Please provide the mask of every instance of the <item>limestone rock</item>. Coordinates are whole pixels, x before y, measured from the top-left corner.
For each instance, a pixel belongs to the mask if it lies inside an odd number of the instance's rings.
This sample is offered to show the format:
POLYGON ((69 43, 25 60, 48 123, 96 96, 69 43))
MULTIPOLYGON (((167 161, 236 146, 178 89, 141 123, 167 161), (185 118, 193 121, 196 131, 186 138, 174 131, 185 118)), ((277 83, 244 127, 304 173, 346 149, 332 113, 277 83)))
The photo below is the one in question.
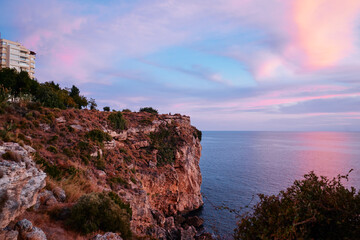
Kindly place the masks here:
POLYGON ((56 118, 56 121, 59 123, 66 123, 66 120, 64 116, 60 116, 62 117, 56 118))
POLYGON ((185 229, 181 229, 181 240, 191 240, 195 239, 196 232, 197 232, 195 228, 196 227, 190 226, 189 227, 185 229))
POLYGON ((45 234, 40 228, 34 227, 33 227, 32 231, 29 232, 25 234, 25 239, 28 240, 45 240, 47 239, 45 234))
POLYGON ((194 228, 199 228, 204 224, 204 220, 201 218, 197 216, 191 216, 193 217, 189 217, 186 221, 186 224, 192 226, 196 227, 194 228))
POLYGON ((103 235, 99 235, 101 234, 96 235, 93 239, 92 237, 92 240, 122 240, 122 239, 118 234, 110 232, 108 232, 103 235))
POLYGON ((0 229, 0 239, 5 240, 16 240, 18 239, 18 235, 19 235, 18 231, 10 230, 5 230, 1 231, 0 229))
POLYGON ((45 185, 45 180, 46 174, 37 168, 27 150, 16 143, 4 143, 0 148, 0 156, 7 151, 13 152, 21 156, 22 160, 18 162, 0 159, 0 171, 2 176, 0 179, 0 201, 2 210, 0 214, 0 228, 6 227, 9 223, 11 221, 21 214, 28 208, 32 207, 36 202, 38 194, 45 185))
POLYGON ((45 240, 47 239, 45 234, 40 228, 34 227, 30 221, 26 219, 24 219, 16 223, 15 229, 17 230, 21 238, 21 239, 28 240, 45 240))
POLYGON ((52 191, 55 197, 58 201, 63 202, 66 200, 66 195, 65 191, 61 188, 59 187, 55 187, 52 191))
POLYGON ((33 229, 33 225, 32 224, 29 220, 25 219, 18 221, 15 227, 15 229, 22 233, 23 232, 29 232, 33 229))

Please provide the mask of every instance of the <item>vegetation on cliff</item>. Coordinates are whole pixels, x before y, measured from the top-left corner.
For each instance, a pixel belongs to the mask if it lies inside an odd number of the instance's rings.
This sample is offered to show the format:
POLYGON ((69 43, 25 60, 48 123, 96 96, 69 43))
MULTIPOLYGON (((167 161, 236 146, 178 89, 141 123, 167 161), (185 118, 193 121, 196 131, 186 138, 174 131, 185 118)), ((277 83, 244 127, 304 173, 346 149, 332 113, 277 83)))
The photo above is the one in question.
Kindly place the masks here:
POLYGON ((162 166, 166 164, 170 164, 174 162, 175 160, 176 148, 184 141, 181 137, 176 131, 176 126, 172 125, 167 128, 163 127, 161 127, 159 131, 151 133, 150 132, 151 146, 150 144, 151 149, 156 149, 157 151, 157 164, 158 166, 162 166))
POLYGON ((79 89, 73 85, 71 89, 62 89, 59 85, 52 82, 39 83, 38 81, 30 78, 27 72, 18 72, 14 69, 5 68, 0 70, 1 89, 0 94, 0 100, 4 101, 9 97, 13 97, 18 98, 18 97, 31 99, 40 103, 45 107, 65 109, 68 108, 76 108, 80 109, 89 105, 90 108, 95 108, 96 104, 94 99, 87 100, 84 96, 80 95, 79 89))
POLYGON ((91 193, 81 197, 76 204, 72 207, 70 216, 67 222, 70 227, 85 234, 91 233, 99 230, 113 232, 120 232, 123 239, 130 239, 132 234, 130 228, 130 222, 131 216, 124 207, 125 204, 118 198, 116 198, 116 203, 111 197, 111 196, 115 197, 115 194, 97 193, 91 193))
POLYGON ((277 196, 273 195, 267 196, 260 194, 260 202, 253 207, 252 211, 242 216, 235 231, 234 239, 311 239, 357 239, 360 235, 360 194, 356 192, 355 188, 348 189, 341 184, 341 180, 348 180, 348 175, 344 176, 339 176, 331 180, 323 176, 319 177, 311 172, 305 175, 305 179, 295 181, 294 184, 285 191, 281 191, 277 196))
MULTIPOLYGON (((127 236, 127 226, 123 229, 114 229, 106 222, 123 221, 123 226, 133 225, 134 233, 155 234, 159 227, 154 219, 150 210, 155 209, 165 216, 169 216, 169 210, 173 215, 180 211, 197 209, 202 203, 200 192, 201 176, 198 167, 200 152, 199 135, 195 128, 191 126, 189 117, 180 115, 155 114, 153 110, 137 112, 132 112, 126 109, 121 112, 109 112, 107 107, 104 111, 81 109, 84 105, 75 104, 83 98, 75 86, 70 89, 62 89, 55 83, 40 83, 12 70, 6 69, 0 75, 0 145, 4 142, 15 142, 24 147, 31 146, 35 151, 33 158, 39 168, 47 173, 47 190, 51 191, 59 187, 66 192, 65 208, 63 205, 55 206, 61 214, 54 220, 64 223, 69 221, 76 232, 65 229, 73 234, 86 233, 99 230, 108 231, 121 231, 123 239, 127 236), (189 177, 185 167, 175 169, 174 163, 181 164, 193 164, 193 175, 189 177), (44 95, 56 97, 50 101, 38 96, 41 87, 51 92, 44 95), (105 203, 113 205, 110 211, 98 216, 105 203), (69 215, 61 215, 68 207, 73 217, 79 221, 71 223, 69 215), (153 184, 157 177, 167 175, 159 178, 164 181, 158 187, 153 184), (129 203, 136 204, 136 209, 131 209, 129 203), (91 209, 85 211, 83 207, 91 209), (153 163, 157 161, 158 167, 153 163), (152 229, 149 233, 146 229, 152 229)), ((37 217, 47 219, 53 215, 49 205, 39 211, 35 210, 32 214, 37 217)), ((9 152, 3 156, 8 159, 18 159, 9 152)), ((94 103, 90 103, 94 109, 94 103)))

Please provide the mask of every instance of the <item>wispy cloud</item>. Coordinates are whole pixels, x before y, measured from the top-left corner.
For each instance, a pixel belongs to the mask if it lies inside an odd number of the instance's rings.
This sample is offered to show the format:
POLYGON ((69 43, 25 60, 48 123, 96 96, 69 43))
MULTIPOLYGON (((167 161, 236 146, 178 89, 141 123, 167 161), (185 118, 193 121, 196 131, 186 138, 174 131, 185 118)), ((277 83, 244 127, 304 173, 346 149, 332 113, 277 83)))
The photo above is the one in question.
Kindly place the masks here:
MULTIPOLYGON (((319 118, 325 114, 339 114, 344 117, 341 122, 348 120, 349 126, 359 130, 359 124, 354 124, 358 116, 345 115, 345 111, 358 113, 360 62, 359 36, 360 2, 356 0, 291 0, 287 1, 271 0, 176 1, 168 0, 109 1, 105 2, 92 1, 44 0, 14 0, 3 3, 8 14, 0 15, 0 27, 5 30, 2 37, 13 36, 38 53, 36 75, 40 81, 55 80, 65 85, 78 84, 87 93, 95 97, 101 105, 110 105, 115 108, 138 108, 143 105, 153 105, 166 113, 177 111, 192 115, 196 123, 209 129, 214 122, 226 118, 224 126, 236 129, 245 126, 262 128, 264 123, 270 128, 279 128, 278 122, 289 119, 295 123, 297 118, 319 118)), ((329 122, 340 123, 339 119, 332 115, 329 121, 320 121, 329 128, 329 122)), ((297 129, 309 128, 303 119, 295 124, 297 129)))

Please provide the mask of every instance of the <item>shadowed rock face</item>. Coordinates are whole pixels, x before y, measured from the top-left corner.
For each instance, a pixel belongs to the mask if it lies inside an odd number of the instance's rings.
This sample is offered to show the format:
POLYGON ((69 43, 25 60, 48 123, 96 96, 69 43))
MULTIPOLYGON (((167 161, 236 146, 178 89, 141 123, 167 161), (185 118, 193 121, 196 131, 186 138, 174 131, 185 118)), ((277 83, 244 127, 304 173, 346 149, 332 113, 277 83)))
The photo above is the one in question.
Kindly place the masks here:
MULTIPOLYGON (((165 223, 173 216, 195 210, 203 205, 203 200, 200 191, 202 180, 199 164, 201 153, 201 147, 200 140, 193 135, 194 129, 191 125, 189 117, 183 116, 171 116, 167 115, 164 119, 156 120, 151 125, 144 128, 133 128, 128 130, 126 134, 121 134, 128 139, 132 139, 135 146, 142 134, 156 133, 162 130, 167 130, 176 126, 173 134, 177 135, 179 141, 176 145, 175 158, 173 163, 161 166, 157 165, 158 159, 157 150, 153 151, 152 157, 148 166, 137 169, 137 177, 139 181, 137 185, 132 186, 132 190, 120 190, 119 194, 125 196, 130 203, 133 210, 133 214, 132 227, 133 231, 139 234, 148 234, 153 235, 160 239, 166 239, 166 236, 177 227, 165 223)), ((178 229, 179 235, 182 233, 183 229, 178 229)))
POLYGON ((16 143, 4 143, 0 148, 0 156, 6 153, 13 155, 7 160, 2 158, 0 161, 0 203, 1 207, 0 220, 0 228, 6 227, 9 223, 11 221, 21 214, 28 208, 33 206, 36 202, 38 193, 45 185, 45 180, 46 174, 37 168, 29 154, 34 151, 31 147, 27 147, 23 148, 16 143))

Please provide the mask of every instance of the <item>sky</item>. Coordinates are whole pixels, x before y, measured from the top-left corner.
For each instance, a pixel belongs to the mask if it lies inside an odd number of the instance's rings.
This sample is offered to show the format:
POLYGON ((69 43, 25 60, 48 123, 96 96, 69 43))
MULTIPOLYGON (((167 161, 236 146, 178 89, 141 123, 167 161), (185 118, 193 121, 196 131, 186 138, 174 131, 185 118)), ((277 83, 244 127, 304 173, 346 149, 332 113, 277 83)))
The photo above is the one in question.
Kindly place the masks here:
POLYGON ((285 131, 360 131, 360 0, 180 0, 39 0, 0 0, 1 11, 0 20, 0 31, 3 38, 19 42, 37 53, 35 77, 41 82, 54 81, 65 87, 78 86, 85 96, 95 98, 101 110, 105 105, 117 110, 127 108, 137 112, 140 107, 152 106, 162 113, 179 113, 191 116, 192 124, 202 130, 285 131))

